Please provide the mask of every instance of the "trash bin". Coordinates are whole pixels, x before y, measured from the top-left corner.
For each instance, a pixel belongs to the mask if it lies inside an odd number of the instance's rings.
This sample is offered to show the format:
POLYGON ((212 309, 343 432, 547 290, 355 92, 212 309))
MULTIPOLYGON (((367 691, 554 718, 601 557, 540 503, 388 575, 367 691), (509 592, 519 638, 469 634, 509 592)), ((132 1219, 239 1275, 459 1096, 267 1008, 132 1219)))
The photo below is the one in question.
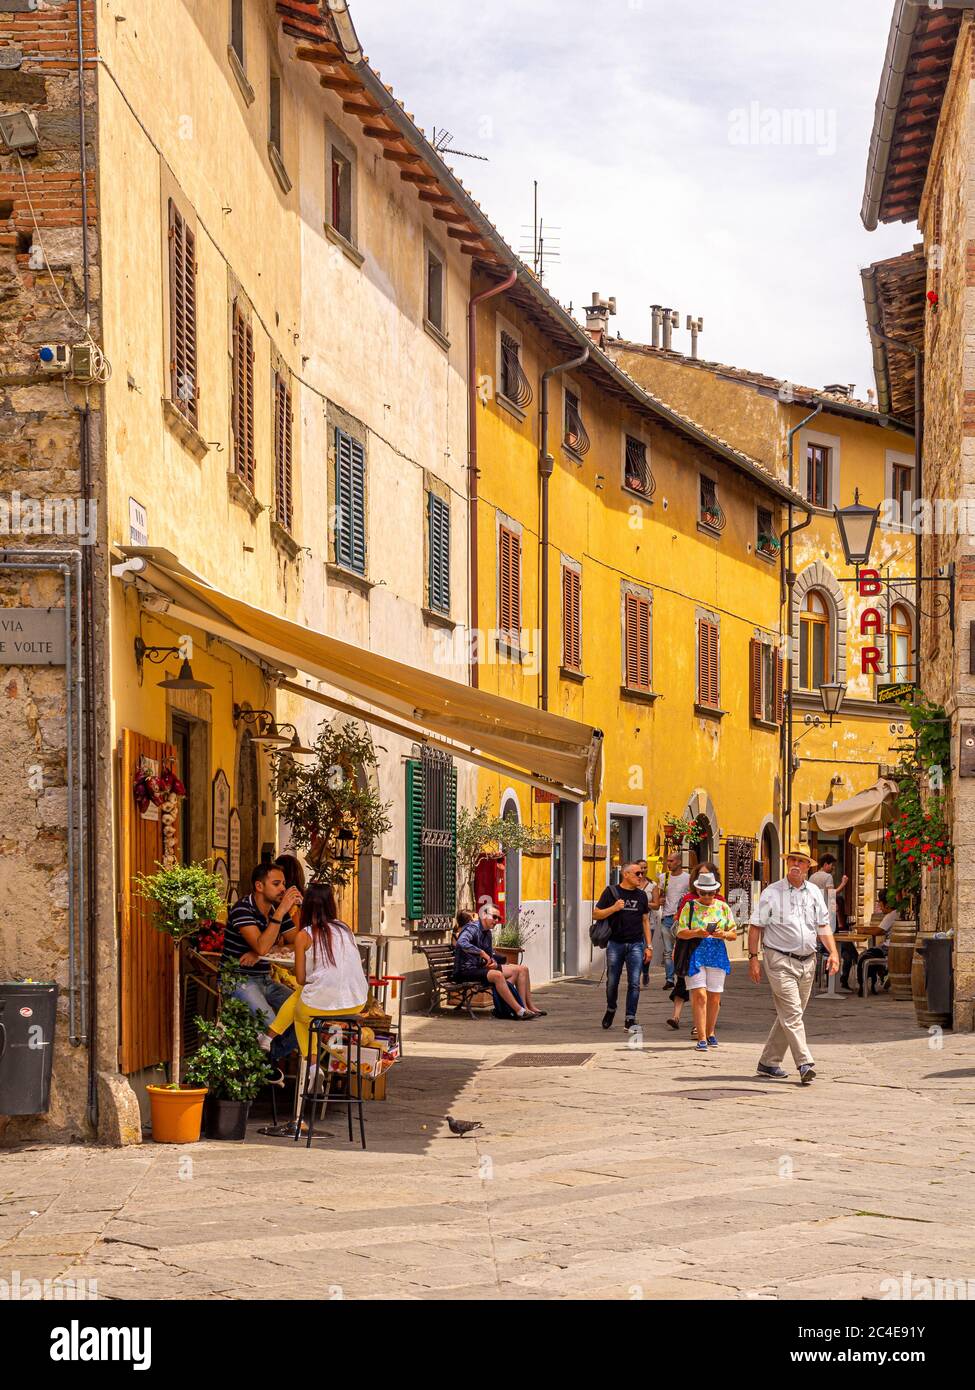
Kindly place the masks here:
POLYGON ((944 934, 920 933, 916 940, 912 971, 912 989, 918 1026, 926 1029, 936 1026, 942 1028, 951 1027, 953 982, 952 973, 952 939, 944 934))
POLYGON ((57 996, 57 985, 53 982, 28 982, 0 981, 0 1115, 26 1115, 46 1113, 49 1106, 57 996))

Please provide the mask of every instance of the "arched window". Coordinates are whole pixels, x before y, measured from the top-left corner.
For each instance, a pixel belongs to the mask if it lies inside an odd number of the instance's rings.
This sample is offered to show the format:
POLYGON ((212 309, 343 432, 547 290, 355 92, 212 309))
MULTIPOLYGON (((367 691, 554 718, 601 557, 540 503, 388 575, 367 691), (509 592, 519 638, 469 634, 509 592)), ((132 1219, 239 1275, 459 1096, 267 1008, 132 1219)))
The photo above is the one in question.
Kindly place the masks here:
POLYGON ((913 627, 910 613, 905 606, 898 604, 891 609, 889 628, 890 657, 889 661, 890 679, 892 683, 908 682, 914 680, 914 656, 913 627))
POLYGON ((811 588, 806 595, 800 617, 799 686, 802 690, 813 691, 832 679, 831 671, 832 665, 830 609, 824 593, 811 588))

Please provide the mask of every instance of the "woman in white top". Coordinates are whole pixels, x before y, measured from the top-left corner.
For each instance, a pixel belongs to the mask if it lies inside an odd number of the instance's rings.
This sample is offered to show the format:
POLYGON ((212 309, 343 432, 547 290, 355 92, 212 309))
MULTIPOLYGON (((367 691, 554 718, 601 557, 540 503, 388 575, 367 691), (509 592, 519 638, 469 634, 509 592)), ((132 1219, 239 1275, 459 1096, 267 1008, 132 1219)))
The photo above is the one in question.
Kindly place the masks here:
POLYGON ((302 1055, 307 1057, 309 1050, 309 1023, 313 1017, 325 1015, 357 1015, 367 1003, 368 987, 355 937, 347 926, 338 919, 334 891, 329 885, 313 883, 306 890, 301 907, 300 928, 294 940, 295 958, 294 975, 300 987, 280 1009, 269 1029, 271 1036, 281 1035, 293 1023, 302 1055))

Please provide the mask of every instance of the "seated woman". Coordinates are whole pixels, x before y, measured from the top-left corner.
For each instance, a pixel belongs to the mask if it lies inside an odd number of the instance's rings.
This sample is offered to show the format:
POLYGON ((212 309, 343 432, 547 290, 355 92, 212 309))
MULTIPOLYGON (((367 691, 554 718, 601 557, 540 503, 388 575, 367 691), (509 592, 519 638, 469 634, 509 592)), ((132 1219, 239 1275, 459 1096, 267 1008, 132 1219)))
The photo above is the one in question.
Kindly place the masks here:
POLYGON ((518 1019, 526 1020, 545 1015, 545 1011, 535 1008, 532 1001, 529 973, 525 965, 500 964, 493 954, 492 928, 501 918, 493 902, 488 901, 479 908, 477 915, 462 926, 456 938, 454 980, 459 983, 476 982, 487 988, 493 987, 518 1019), (516 987, 523 1003, 511 992, 510 983, 516 987))
POLYGON ((299 988, 282 1006, 269 1028, 271 1038, 284 1034, 293 1024, 302 1056, 309 1055, 309 1022, 322 1015, 358 1015, 367 1003, 368 987, 355 937, 347 925, 338 919, 334 892, 331 886, 312 883, 305 892, 301 907, 300 928, 294 940, 295 958, 294 972, 299 988))
MULTIPOLYGON (((878 891, 877 898, 878 902, 886 911, 880 923, 867 929, 877 943, 860 954, 856 967, 858 983, 858 994, 861 998, 864 994, 864 974, 869 961, 886 961, 892 928, 899 918, 899 912, 892 906, 893 900, 887 889, 878 891)), ((877 976, 875 971, 870 971, 870 992, 875 995, 877 987, 877 976)), ((890 988, 887 982, 884 988, 890 988)))
POLYGON ((677 922, 677 939, 695 942, 687 967, 686 985, 691 996, 698 1041, 694 1044, 697 1051, 704 1052, 718 1045, 715 1030, 725 978, 731 969, 725 942, 736 939, 737 931, 734 915, 726 902, 716 899, 721 883, 713 872, 701 872, 696 883, 696 898, 684 904, 677 922))

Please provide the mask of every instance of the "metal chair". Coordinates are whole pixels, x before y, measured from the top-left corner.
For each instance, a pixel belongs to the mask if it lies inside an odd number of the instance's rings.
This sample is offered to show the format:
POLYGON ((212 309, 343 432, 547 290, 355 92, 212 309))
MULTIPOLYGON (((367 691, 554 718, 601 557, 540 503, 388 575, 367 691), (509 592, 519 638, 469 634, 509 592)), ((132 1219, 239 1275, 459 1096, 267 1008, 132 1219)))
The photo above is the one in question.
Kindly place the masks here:
POLYGON ((361 1147, 366 1148, 362 1092, 361 1049, 362 1022, 356 1016, 340 1015, 324 1015, 313 1018, 309 1024, 309 1064, 306 1069, 297 1112, 294 1139, 298 1140, 303 1122, 308 1111, 306 1147, 311 1148, 317 1109, 324 1118, 329 1104, 347 1106, 349 1142, 354 1142, 352 1107, 357 1106, 361 1147), (335 1044, 341 1034, 345 1066, 346 1095, 334 1097, 331 1092, 333 1073, 329 1068, 329 1060, 335 1053, 335 1044), (324 1092, 318 1092, 316 1088, 324 1066, 324 1092), (333 1042, 332 1051, 325 1044, 326 1036, 333 1042), (317 1066, 317 1072, 313 1074, 312 1066, 317 1066))

